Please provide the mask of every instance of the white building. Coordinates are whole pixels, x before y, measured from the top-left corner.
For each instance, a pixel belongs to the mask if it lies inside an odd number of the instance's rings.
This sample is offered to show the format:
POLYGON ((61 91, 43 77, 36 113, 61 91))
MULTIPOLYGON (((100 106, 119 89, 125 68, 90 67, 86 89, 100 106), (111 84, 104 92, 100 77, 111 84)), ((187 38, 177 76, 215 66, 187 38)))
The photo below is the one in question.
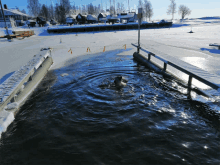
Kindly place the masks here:
MULTIPOLYGON (((21 12, 16 9, 3 9, 5 17, 8 18, 9 18, 9 17, 14 19, 15 20, 21 20, 25 21, 32 18, 32 16, 30 16, 21 12)), ((0 18, 3 18, 3 16, 1 12, 0 13, 0 18)))

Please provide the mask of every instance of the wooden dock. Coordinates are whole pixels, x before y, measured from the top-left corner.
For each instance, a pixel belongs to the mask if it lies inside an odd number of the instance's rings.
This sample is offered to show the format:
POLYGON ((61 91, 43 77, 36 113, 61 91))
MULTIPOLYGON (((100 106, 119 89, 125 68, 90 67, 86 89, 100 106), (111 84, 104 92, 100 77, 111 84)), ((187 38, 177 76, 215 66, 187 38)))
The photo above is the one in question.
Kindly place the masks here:
MULTIPOLYGON (((158 59, 164 63, 164 67, 161 69, 166 73, 167 65, 169 65, 186 74, 189 75, 188 83, 188 87, 191 88, 192 83, 192 79, 194 78, 203 83, 220 92, 220 76, 216 75, 217 74, 210 73, 197 67, 185 62, 178 59, 174 57, 166 55, 163 55, 163 57, 161 57, 140 47, 140 51, 141 50, 149 55, 147 56, 141 55, 137 53, 136 52, 135 58, 140 59, 141 58, 145 58, 146 60, 150 62, 151 58, 151 56, 153 56, 158 59), (139 58, 139 55, 141 57, 139 58)), ((133 46, 138 47, 138 45, 132 44, 133 46)))
POLYGON ((22 38, 26 37, 30 37, 30 36, 34 35, 34 31, 32 30, 25 31, 27 30, 23 31, 24 30, 20 31, 12 31, 13 34, 11 35, 0 36, 0 38, 17 38, 22 37, 22 38))
MULTIPOLYGON (((136 23, 129 23, 127 24, 122 24, 104 25, 92 25, 80 26, 76 26, 60 28, 49 28, 47 29, 48 33, 57 33, 74 32, 85 32, 102 31, 116 31, 125 30, 138 29, 138 24, 136 23)), ((142 29, 152 28, 156 28, 171 27, 172 26, 172 22, 167 22, 165 23, 142 23, 140 27, 142 29)))

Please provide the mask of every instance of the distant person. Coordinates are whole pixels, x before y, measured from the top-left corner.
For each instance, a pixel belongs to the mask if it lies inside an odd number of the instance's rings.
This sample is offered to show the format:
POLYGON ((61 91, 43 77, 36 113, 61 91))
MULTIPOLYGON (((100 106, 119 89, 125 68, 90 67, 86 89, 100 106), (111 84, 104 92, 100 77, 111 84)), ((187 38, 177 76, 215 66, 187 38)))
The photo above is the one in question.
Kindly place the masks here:
POLYGON ((116 87, 120 88, 126 86, 127 80, 125 79, 121 76, 117 76, 114 81, 116 87))

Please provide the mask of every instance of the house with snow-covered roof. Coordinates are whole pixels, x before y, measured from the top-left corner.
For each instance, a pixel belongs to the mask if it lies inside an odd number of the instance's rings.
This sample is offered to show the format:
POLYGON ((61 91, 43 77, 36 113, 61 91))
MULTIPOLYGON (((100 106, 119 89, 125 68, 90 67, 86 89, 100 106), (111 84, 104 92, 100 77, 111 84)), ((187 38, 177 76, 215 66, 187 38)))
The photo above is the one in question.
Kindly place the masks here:
POLYGON ((137 19, 138 21, 137 14, 134 12, 131 12, 127 13, 122 13, 118 14, 118 17, 121 23, 124 21, 122 20, 126 20, 128 22, 136 22, 137 19))
POLYGON ((79 24, 83 24, 87 23, 87 15, 83 15, 79 13, 76 17, 76 19, 79 24))
MULTIPOLYGON (((5 17, 8 18, 9 18, 9 17, 14 19, 15 20, 20 20, 27 21, 27 20, 32 18, 32 16, 30 16, 21 12, 16 9, 3 9, 5 17)), ((3 16, 1 13, 0 18, 3 18, 3 16)))
POLYGON ((99 13, 101 14, 98 14, 98 20, 99 22, 103 22, 107 21, 107 14, 103 13, 99 13))

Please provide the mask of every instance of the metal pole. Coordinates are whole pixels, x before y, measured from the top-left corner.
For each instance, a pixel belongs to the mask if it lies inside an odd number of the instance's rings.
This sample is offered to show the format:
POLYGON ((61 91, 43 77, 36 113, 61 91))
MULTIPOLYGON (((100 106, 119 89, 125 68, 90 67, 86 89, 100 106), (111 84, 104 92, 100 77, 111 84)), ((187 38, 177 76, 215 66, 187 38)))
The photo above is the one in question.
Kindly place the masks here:
POLYGON ((142 8, 138 8, 138 44, 137 51, 139 54, 140 46, 140 28, 142 16, 142 8))
POLYGON ((7 29, 6 21, 3 8, 2 5, 1 0, 0 1, 0 3, 2 12, 4 19, 6 31, 8 36, 9 36, 8 27, 7 29))
POLYGON ((140 44, 140 22, 141 22, 139 18, 138 23, 138 44, 137 51, 139 54, 140 44))

